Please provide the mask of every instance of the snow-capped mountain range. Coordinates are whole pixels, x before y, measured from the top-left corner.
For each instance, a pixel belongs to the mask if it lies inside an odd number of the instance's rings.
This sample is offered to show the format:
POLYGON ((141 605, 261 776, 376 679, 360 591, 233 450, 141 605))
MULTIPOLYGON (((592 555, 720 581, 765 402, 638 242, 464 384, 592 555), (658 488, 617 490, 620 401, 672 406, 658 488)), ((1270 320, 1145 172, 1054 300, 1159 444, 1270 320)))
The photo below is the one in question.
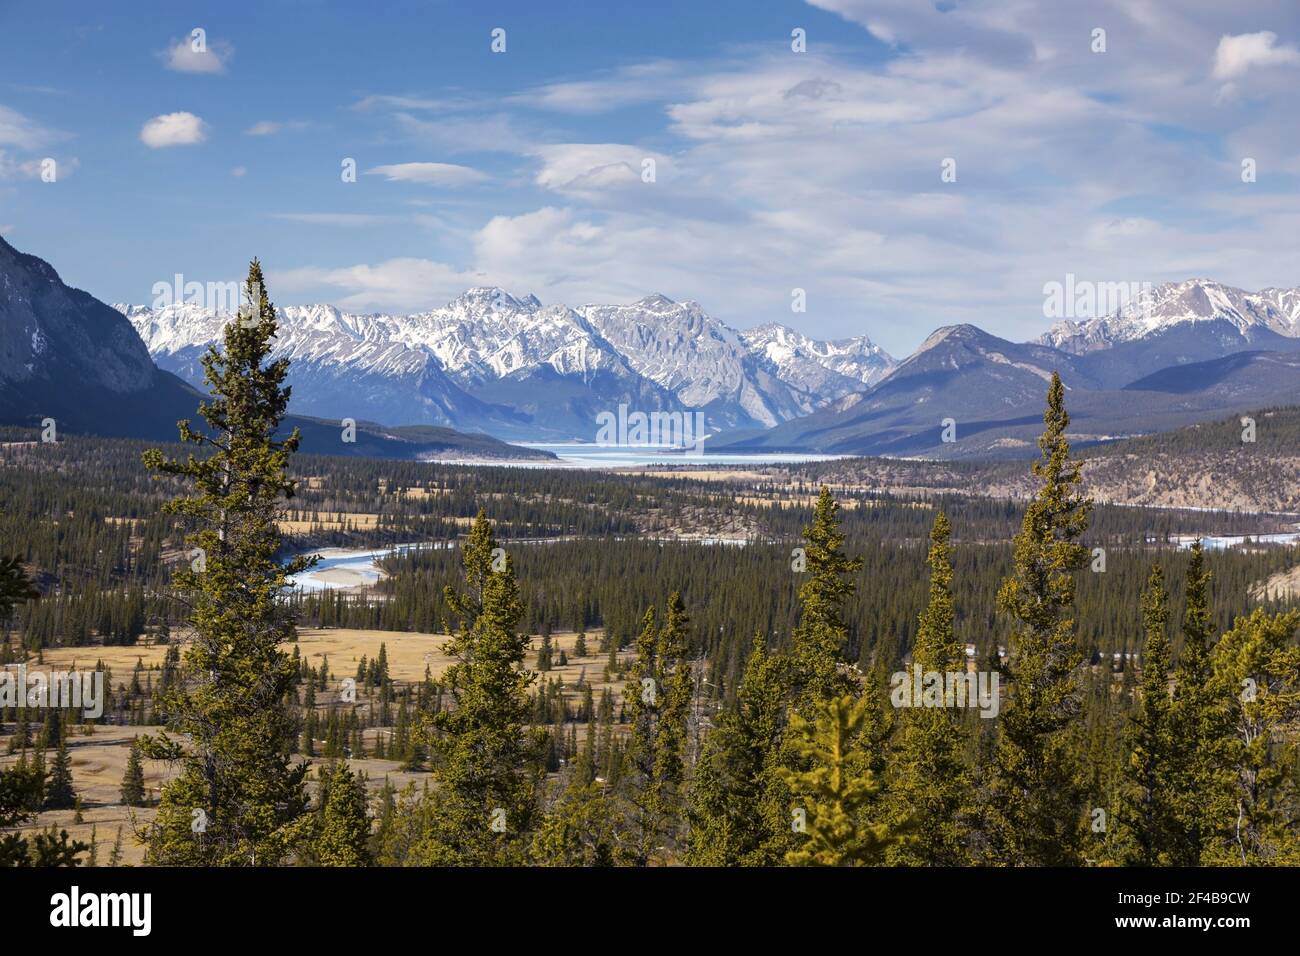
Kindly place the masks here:
POLYGON ((831 402, 806 417, 784 423, 756 436, 745 436, 713 446, 715 451, 790 450, 944 457, 1019 453, 1034 446, 1047 381, 1058 371, 1068 390, 1073 434, 1076 440, 1163 430, 1240 411, 1300 401, 1300 290, 1267 290, 1254 294, 1203 279, 1150 288, 1132 304, 1105 317, 1080 322, 1061 322, 1034 342, 1013 343, 968 324, 941 327, 876 385, 831 402), (956 440, 944 440, 940 422, 956 422, 956 440))
MULTIPOLYGON (((774 323, 739 332, 707 314, 698 304, 652 295, 627 305, 544 305, 534 296, 517 297, 497 288, 473 288, 443 307, 409 315, 349 314, 327 305, 283 307, 275 355, 291 359, 292 407, 301 414, 399 424, 436 424, 483 431, 508 440, 593 440, 598 415, 624 403, 639 411, 703 411, 710 432, 776 430, 768 441, 784 441, 835 416, 849 415, 869 429, 876 410, 927 403, 939 396, 931 383, 940 382, 952 415, 980 409, 990 423, 999 409, 1021 408, 1053 370, 1060 370, 1071 388, 1109 394, 1161 372, 1250 352, 1300 351, 1300 289, 1270 289, 1251 293, 1203 278, 1151 287, 1104 318, 1060 321, 1033 342, 1016 345, 963 325, 937 330, 908 358, 898 363, 865 336, 826 342, 774 323), (927 384, 915 395, 904 382, 927 384)), ((188 304, 164 307, 120 306, 159 365, 196 384, 201 382, 200 356, 219 337, 230 316, 188 304)), ((1267 394, 1286 400, 1289 386, 1281 381, 1267 394)))
MULTIPOLYGON (((627 305, 543 306, 535 296, 516 297, 498 288, 474 288, 439 309, 407 315, 349 314, 327 305, 283 306, 275 356, 290 358, 294 407, 306 414, 369 419, 389 423, 428 423, 473 427, 510 437, 592 439, 597 414, 622 402, 642 410, 703 410, 712 429, 765 428, 808 413, 836 397, 866 388, 889 373, 894 360, 864 336, 837 342, 820 342, 777 324, 740 333, 708 315, 698 304, 653 295, 627 305)), ((134 326, 158 364, 197 384, 203 376, 199 360, 207 345, 219 340, 229 315, 184 302, 163 307, 116 305, 134 326)))
POLYGON ((1264 329, 1287 337, 1300 337, 1300 288, 1284 289, 1270 288, 1251 293, 1206 279, 1192 279, 1183 282, 1158 285, 1145 289, 1111 315, 1090 319, 1061 321, 1035 341, 1075 354, 1081 354, 1144 338, 1181 325, 1220 321, 1232 326, 1241 336, 1250 337, 1264 329))

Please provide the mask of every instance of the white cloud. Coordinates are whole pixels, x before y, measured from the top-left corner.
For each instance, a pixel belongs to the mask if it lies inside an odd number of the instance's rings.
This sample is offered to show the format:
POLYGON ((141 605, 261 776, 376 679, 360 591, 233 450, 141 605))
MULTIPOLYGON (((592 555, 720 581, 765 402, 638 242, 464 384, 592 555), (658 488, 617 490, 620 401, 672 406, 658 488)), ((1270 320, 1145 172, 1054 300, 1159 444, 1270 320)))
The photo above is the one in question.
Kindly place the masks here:
POLYGON ((548 110, 580 114, 600 113, 639 103, 662 101, 685 92, 688 87, 688 79, 677 64, 665 59, 626 66, 608 75, 594 79, 563 81, 547 84, 512 98, 513 102, 548 110))
POLYGON ((26 150, 37 150, 67 138, 66 134, 45 127, 12 109, 0 104, 0 147, 11 147, 26 150))
POLYGON ((647 159, 654 160, 655 182, 667 170, 669 159, 661 154, 629 145, 569 143, 537 147, 532 153, 543 161, 534 181, 545 189, 561 192, 586 193, 598 192, 617 187, 642 184, 643 165, 647 159))
POLYGON ((140 138, 144 144, 154 149, 181 145, 191 145, 203 142, 207 134, 207 124, 197 116, 191 113, 183 111, 160 115, 149 120, 142 127, 140 138))
POLYGON ((443 109, 452 105, 452 101, 418 96, 404 95, 375 94, 364 97, 355 104, 352 109, 363 111, 379 109, 418 110, 428 110, 443 109))
POLYGON ((484 173, 469 167, 453 164, 430 162, 413 162, 409 163, 376 166, 366 171, 366 175, 382 175, 390 182, 403 182, 437 186, 460 186, 482 181, 488 178, 484 173))
POLYGON ((233 48, 227 43, 217 40, 205 40, 202 49, 195 49, 198 41, 188 36, 172 42, 160 55, 167 69, 178 72, 204 74, 217 74, 225 72, 226 64, 233 55, 233 48))
POLYGON ((1239 77, 1252 68, 1300 63, 1300 51, 1293 46, 1277 46, 1277 35, 1269 30, 1255 33, 1222 36, 1215 53, 1213 75, 1216 79, 1227 80, 1239 77))
POLYGON ((245 130, 245 135, 256 136, 269 136, 285 131, 294 131, 307 128, 310 124, 306 121, 297 120, 289 121, 260 120, 245 130))
POLYGON ((55 177, 51 182, 58 182, 73 174, 79 167, 79 160, 75 158, 42 157, 38 158, 17 159, 0 149, 0 181, 20 179, 43 179, 47 169, 46 164, 51 163, 49 170, 55 177))
POLYGON ((1161 230, 1159 223, 1151 219, 1139 217, 1118 218, 1094 223, 1088 229, 1086 235, 1087 244, 1092 247, 1107 247, 1129 239, 1147 237, 1161 230))
POLYGON ((413 140, 433 147, 443 152, 497 152, 523 154, 535 144, 535 139, 519 131, 512 117, 504 113, 487 114, 476 112, 465 115, 447 115, 434 120, 421 119, 406 112, 397 112, 391 116, 401 133, 413 140))
POLYGON ((243 166, 236 166, 231 169, 231 174, 233 177, 240 178, 247 174, 247 168, 243 166))
POLYGON ((273 288, 316 295, 322 287, 343 292, 341 297, 331 297, 342 308, 365 310, 416 311, 450 301, 469 287, 484 284, 481 274, 462 271, 446 264, 422 258, 403 257, 372 264, 364 264, 341 268, 306 267, 273 273, 268 279, 273 288))

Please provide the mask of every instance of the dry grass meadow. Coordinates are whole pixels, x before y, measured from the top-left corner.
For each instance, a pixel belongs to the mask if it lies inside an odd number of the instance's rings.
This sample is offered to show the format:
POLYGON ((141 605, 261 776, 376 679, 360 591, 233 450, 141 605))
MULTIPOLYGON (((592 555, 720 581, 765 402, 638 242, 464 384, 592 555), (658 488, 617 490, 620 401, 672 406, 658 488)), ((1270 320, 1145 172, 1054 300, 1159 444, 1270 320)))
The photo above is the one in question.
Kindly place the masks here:
MULTIPOLYGON (((23 830, 29 833, 52 825, 89 844, 94 837, 98 865, 107 865, 120 828, 122 865, 139 865, 145 852, 134 833, 151 821, 155 812, 152 808, 129 808, 121 805, 119 792, 133 737, 158 732, 162 727, 98 725, 89 737, 77 726, 70 731, 69 744, 74 786, 82 801, 81 822, 75 822, 75 810, 44 811, 23 830)), ((426 667, 436 679, 454 662, 444 651, 448 635, 340 628, 304 628, 299 630, 298 651, 314 669, 328 656, 331 679, 329 689, 316 698, 321 709, 338 700, 342 680, 355 674, 361 658, 374 659, 384 646, 392 679, 400 685, 423 680, 426 667)), ((133 646, 100 646, 44 649, 40 664, 30 660, 27 666, 53 670, 90 669, 100 662, 111 671, 113 686, 128 682, 138 662, 155 676, 163 661, 167 646, 141 644, 133 646)), ((562 648, 568 656, 568 664, 555 666, 542 677, 563 680, 569 700, 581 675, 590 683, 597 698, 607 686, 618 700, 623 682, 605 680, 606 658, 596 652, 602 635, 597 630, 587 633, 589 655, 580 659, 574 657, 575 632, 552 634, 556 661, 562 648)), ((383 787, 386 779, 400 790, 410 781, 421 787, 429 774, 401 772, 398 761, 369 758, 348 760, 352 769, 365 772, 373 792, 383 787)), ((154 800, 171 772, 164 763, 145 760, 145 783, 154 800)), ((0 767, 12 766, 18 756, 7 754, 9 735, 0 735, 0 767)), ((541 638, 533 636, 526 662, 533 668, 541 638)), ((366 731, 368 747, 385 730, 377 728, 366 731)), ((362 694, 358 706, 367 706, 362 694)), ((47 766, 54 755, 47 752, 47 766)))

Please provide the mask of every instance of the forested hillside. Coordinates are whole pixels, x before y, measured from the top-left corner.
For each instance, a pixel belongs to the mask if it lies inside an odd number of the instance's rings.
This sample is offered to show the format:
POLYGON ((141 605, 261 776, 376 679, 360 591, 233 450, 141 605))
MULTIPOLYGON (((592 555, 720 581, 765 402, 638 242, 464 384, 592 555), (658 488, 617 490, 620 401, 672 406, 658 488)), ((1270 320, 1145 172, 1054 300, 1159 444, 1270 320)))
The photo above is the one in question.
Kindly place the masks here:
MULTIPOLYGON (((1248 410, 1226 419, 1140 437, 1085 445, 1078 449, 1086 490, 1099 502, 1160 507, 1239 511, 1300 512, 1300 406, 1248 410)), ((887 459, 849 459, 798 466, 793 473, 810 481, 829 481, 896 489, 917 488, 932 491, 972 489, 994 497, 1024 497, 1032 492, 1032 484, 1022 462, 939 462, 887 459)))

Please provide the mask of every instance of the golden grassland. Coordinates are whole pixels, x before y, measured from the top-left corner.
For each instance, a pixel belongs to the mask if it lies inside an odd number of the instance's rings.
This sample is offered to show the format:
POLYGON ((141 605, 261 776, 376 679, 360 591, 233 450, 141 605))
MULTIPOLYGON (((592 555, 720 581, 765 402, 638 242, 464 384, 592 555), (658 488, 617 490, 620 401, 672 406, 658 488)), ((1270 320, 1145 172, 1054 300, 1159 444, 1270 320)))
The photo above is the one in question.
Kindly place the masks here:
MULTIPOLYGON (((144 849, 135 834, 151 822, 156 812, 152 807, 130 808, 120 803, 120 789, 133 737, 160 732, 161 727, 98 725, 90 737, 74 726, 68 738, 74 787, 82 801, 81 822, 75 822, 76 810, 44 811, 20 831, 29 834, 51 826, 68 831, 71 837, 90 844, 93 831, 98 865, 107 865, 120 826, 122 833, 121 864, 138 865, 143 861, 144 849)), ((391 678, 400 685, 423 680, 426 668, 437 679, 455 660, 444 652, 449 635, 340 628, 301 628, 298 637, 299 652, 314 669, 329 657, 330 687, 316 697, 321 711, 339 699, 343 679, 354 676, 362 655, 372 661, 384 646, 391 678)), ((44 649, 40 664, 30 660, 28 666, 46 669, 90 669, 100 662, 112 671, 113 686, 128 683, 138 661, 155 677, 167 649, 165 645, 141 644, 130 646, 98 646, 44 649)), ((588 655, 580 659, 574 656, 575 632, 552 634, 555 661, 563 649, 569 663, 555 666, 537 679, 562 680, 566 699, 572 703, 579 693, 573 688, 581 677, 592 686, 595 700, 609 687, 618 703, 624 682, 605 679, 606 658, 596 653, 602 634, 598 630, 587 633, 588 655)), ((431 779, 428 773, 403 772, 398 761, 369 757, 347 761, 354 770, 364 772, 372 793, 382 789, 386 780, 399 790, 413 782, 418 788, 431 779)), ((159 761, 144 760, 146 787, 153 802, 175 769, 159 761)), ((0 767, 11 767, 18 755, 6 755, 9 737, 0 735, 0 767)), ((381 727, 365 730, 367 748, 372 750, 379 735, 392 732, 381 727)), ((533 669, 541 639, 533 635, 525 664, 533 669)), ((364 709, 371 704, 363 692, 356 705, 364 709)), ((585 735, 585 725, 578 725, 579 740, 585 735)), ((172 640, 183 640, 183 633, 176 631, 172 640)), ((47 768, 54 756, 47 751, 47 768)))
POLYGON ((371 530, 379 525, 380 514, 369 512, 318 512, 310 519, 282 519, 277 522, 280 532, 288 534, 302 534, 313 530, 338 531, 353 528, 359 530, 371 530))

